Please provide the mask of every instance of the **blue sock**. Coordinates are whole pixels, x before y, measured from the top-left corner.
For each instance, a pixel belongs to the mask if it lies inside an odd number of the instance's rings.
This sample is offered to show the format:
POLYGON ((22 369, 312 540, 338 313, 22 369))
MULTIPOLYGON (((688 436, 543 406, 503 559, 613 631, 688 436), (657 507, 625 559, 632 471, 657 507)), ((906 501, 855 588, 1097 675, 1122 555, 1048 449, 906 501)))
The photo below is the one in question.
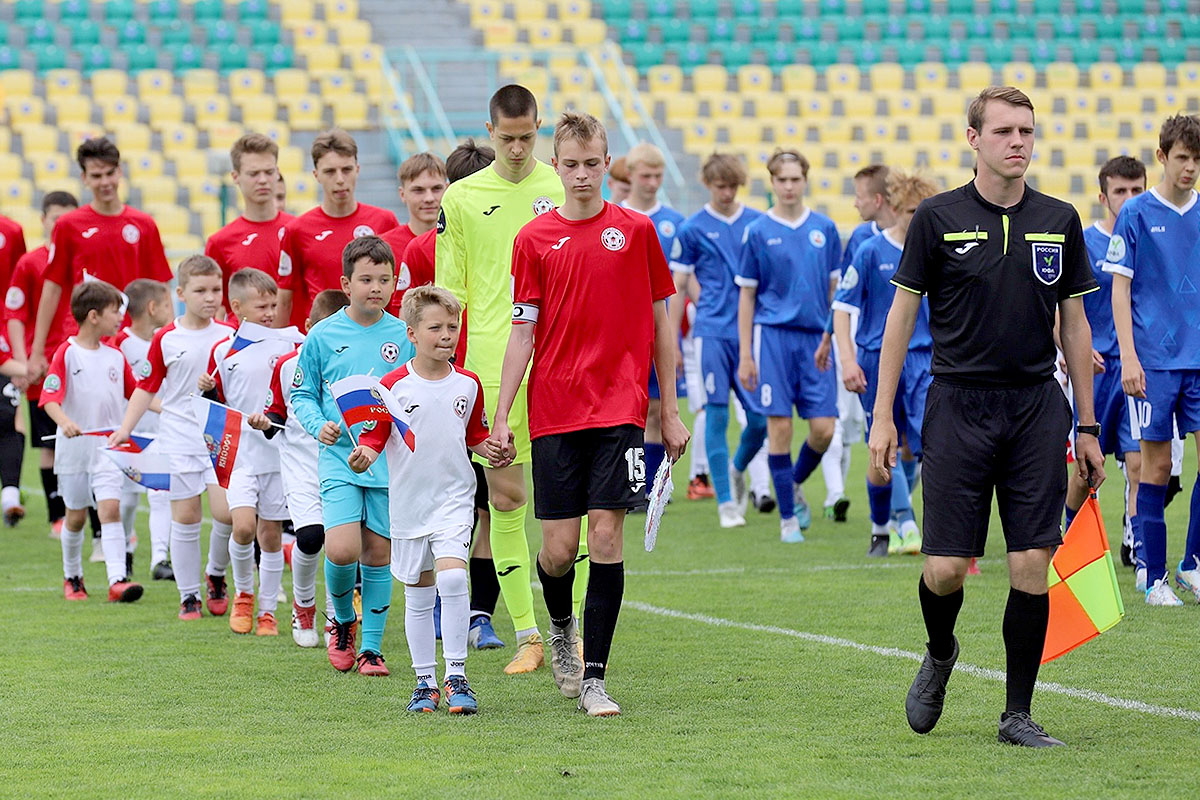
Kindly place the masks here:
POLYGON ((742 432, 738 448, 734 456, 733 463, 734 469, 739 472, 746 470, 750 462, 763 447, 766 435, 766 420, 765 416, 746 410, 747 426, 742 432))
POLYGON ((353 593, 356 581, 358 562, 342 565, 335 564, 326 557, 324 570, 327 588, 332 598, 334 606, 334 616, 338 622, 353 622, 356 618, 356 613, 353 606, 353 593))
POLYGON ((794 483, 802 484, 820 464, 823 454, 816 451, 805 441, 802 445, 796 460, 792 478, 794 483))
POLYGON ((778 507, 781 519, 789 519, 795 517, 793 487, 793 474, 790 454, 768 454, 768 465, 776 492, 778 507))
POLYGON ((661 464, 665 456, 665 449, 662 443, 652 443, 648 442, 644 444, 644 452, 647 472, 646 473, 646 494, 648 496, 652 488, 654 479, 661 464))
POLYGON ((393 584, 389 566, 374 566, 362 565, 362 601, 363 609, 362 638, 359 652, 370 651, 381 654, 381 644, 391 602, 393 584))
MULTIPOLYGON (((897 522, 915 521, 910 499, 910 490, 908 480, 908 469, 892 469, 890 509, 897 522)), ((910 463, 901 461, 902 464, 910 463)))
POLYGON ((1135 569, 1143 569, 1146 567, 1143 537, 1141 526, 1141 520, 1140 516, 1136 515, 1130 518, 1130 524, 1133 534, 1133 539, 1132 552, 1135 569))
POLYGON ((1200 476, 1198 476, 1193 488, 1190 505, 1189 522, 1183 561, 1183 566, 1185 570, 1197 569, 1198 560, 1200 560, 1200 476))
POLYGON ((881 486, 876 486, 867 481, 867 488, 871 521, 874 525, 885 526, 889 518, 891 499, 895 492, 891 483, 881 486))
POLYGON ((908 493, 911 494, 916 484, 916 479, 919 462, 917 459, 909 460, 899 459, 908 487, 908 493))
POLYGON ((1072 523, 1079 509, 1072 509, 1069 505, 1065 505, 1065 526, 1064 530, 1069 530, 1072 523))
POLYGON ((1142 482, 1139 486, 1137 504, 1143 543, 1143 555, 1147 570, 1147 589, 1152 588, 1155 582, 1166 577, 1166 541, 1167 533, 1164 514, 1166 487, 1142 482))
POLYGON ((706 407, 706 446, 709 465, 709 474, 718 504, 732 501, 728 468, 729 451, 727 437, 728 433, 729 415, 728 405, 717 405, 709 403, 706 407))

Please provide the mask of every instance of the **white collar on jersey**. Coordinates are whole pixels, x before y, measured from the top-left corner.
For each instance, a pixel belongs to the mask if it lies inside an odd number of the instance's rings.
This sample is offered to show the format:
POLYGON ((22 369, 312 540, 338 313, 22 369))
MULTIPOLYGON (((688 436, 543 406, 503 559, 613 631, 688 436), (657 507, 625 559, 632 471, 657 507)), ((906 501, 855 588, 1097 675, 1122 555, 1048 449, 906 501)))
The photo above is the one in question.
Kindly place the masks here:
POLYGON ((1174 211, 1181 216, 1185 214, 1196 204, 1198 195, 1195 189, 1191 191, 1188 201, 1182 206, 1177 206, 1166 199, 1157 191, 1157 187, 1149 189, 1149 193, 1157 200, 1166 207, 1174 211))
POLYGON ((736 212, 732 215, 727 217, 719 213, 712 207, 711 203, 706 203, 703 208, 709 215, 722 222, 728 225, 732 225, 741 217, 745 209, 745 204, 740 204, 736 212))
POLYGON ((902 242, 895 240, 891 234, 889 229, 884 229, 879 234, 889 243, 897 249, 902 251, 904 246, 902 242))
POLYGON ((794 221, 788 221, 777 215, 774 208, 768 210, 767 214, 771 219, 779 224, 789 228, 794 231, 806 223, 811 214, 811 208, 805 207, 804 211, 799 218, 794 221))
POLYGON ((661 202, 656 201, 653 207, 647 211, 643 211, 630 205, 627 200, 623 200, 620 205, 623 208, 648 216, 652 216, 660 211, 662 207, 661 202))
POLYGON ((1105 230, 1099 220, 1092 222, 1092 227, 1096 230, 1102 234, 1107 237, 1111 237, 1111 232, 1105 230))

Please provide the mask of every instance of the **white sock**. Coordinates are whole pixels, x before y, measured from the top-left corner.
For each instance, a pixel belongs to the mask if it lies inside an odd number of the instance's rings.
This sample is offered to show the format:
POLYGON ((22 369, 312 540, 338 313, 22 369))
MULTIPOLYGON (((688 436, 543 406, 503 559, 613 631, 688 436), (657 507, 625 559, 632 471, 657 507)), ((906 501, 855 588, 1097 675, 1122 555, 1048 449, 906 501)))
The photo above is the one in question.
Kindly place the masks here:
POLYGON ((84 538, 83 530, 73 531, 64 524, 61 534, 61 544, 63 559, 64 578, 79 577, 83 576, 82 559, 82 550, 84 538))
POLYGON ((841 467, 843 444, 839 435, 835 435, 831 441, 828 449, 823 455, 820 464, 826 487, 825 506, 832 506, 836 500, 844 496, 844 486, 841 467))
POLYGON ((515 637, 518 643, 522 642, 530 636, 539 633, 537 626, 532 628, 524 629, 515 632, 515 637))
POLYGON ((441 596, 442 604, 441 620, 445 676, 458 675, 465 676, 465 662, 467 655, 467 637, 470 621, 470 604, 469 600, 467 570, 457 568, 438 572, 436 579, 437 593, 441 596))
POLYGON ((105 559, 108 582, 110 586, 116 583, 125 577, 125 532, 121 522, 110 522, 101 524, 101 538, 105 559))
POLYGON ((170 554, 177 587, 180 593, 181 601, 189 596, 200 598, 202 581, 201 570, 200 523, 184 524, 172 520, 170 532, 170 554))
POLYGON ((254 594, 254 547, 253 542, 242 544, 232 540, 227 544, 232 567, 234 592, 239 593, 254 594))
POLYGON ((405 585, 405 632, 417 681, 425 681, 431 686, 437 687, 436 674, 436 643, 433 622, 433 611, 437 594, 437 587, 415 587, 405 585))
POLYGON ((6 511, 9 509, 20 505, 20 489, 16 486, 4 486, 0 491, 0 506, 6 511))
POLYGON ((315 584, 317 569, 320 562, 320 554, 307 554, 294 546, 292 553, 293 599, 295 604, 302 607, 309 607, 315 604, 316 589, 315 584))
POLYGON ((843 438, 842 442, 841 461, 841 468, 842 484, 844 488, 847 479, 851 463, 852 443, 846 442, 843 438))
POLYGON ((747 470, 750 486, 755 495, 761 497, 770 496, 771 490, 771 478, 767 458, 767 448, 765 443, 756 454, 748 466, 747 470))
POLYGON ((691 467, 689 480, 702 474, 707 475, 709 471, 705 442, 706 411, 702 409, 695 415, 691 442, 691 467))
POLYGON ((169 545, 171 524, 170 509, 170 501, 168 492, 155 490, 147 493, 149 509, 149 526, 151 542, 151 565, 169 560, 169 545))
POLYGON ((281 587, 284 568, 284 560, 282 550, 273 552, 263 551, 261 557, 259 568, 259 575, 260 589, 258 599, 259 615, 266 613, 275 614, 281 587))
POLYGON ((205 570, 207 575, 224 577, 231 558, 229 549, 232 526, 213 520, 211 527, 209 549, 207 563, 205 570))

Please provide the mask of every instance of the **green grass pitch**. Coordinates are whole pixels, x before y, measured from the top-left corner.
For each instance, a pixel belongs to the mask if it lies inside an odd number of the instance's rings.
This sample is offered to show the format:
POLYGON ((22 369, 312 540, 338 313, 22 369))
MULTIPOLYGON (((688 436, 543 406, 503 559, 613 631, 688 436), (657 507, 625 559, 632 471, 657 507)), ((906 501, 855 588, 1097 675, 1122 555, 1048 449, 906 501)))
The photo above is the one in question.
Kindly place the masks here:
MULTIPOLYGON (((136 570, 148 593, 131 607, 104 603, 104 565, 84 565, 92 599, 71 605, 62 600, 59 544, 47 538, 41 494, 31 493, 28 518, 17 528, 0 531, 0 631, 0 717, 5 753, 0 759, 0 797, 162 798, 474 797, 1066 797, 1167 796, 1193 788, 1200 718, 1200 677, 1190 660, 1200 627, 1200 608, 1150 609, 1133 589, 1132 570, 1118 567, 1128 616, 1116 629, 1042 669, 1041 678, 1058 686, 1035 694, 1034 717, 1071 747, 1053 752, 1025 752, 996 743, 996 724, 1003 706, 1001 618, 1007 587, 999 522, 994 516, 982 576, 970 578, 958 628, 964 664, 982 669, 955 672, 942 721, 932 734, 917 737, 906 726, 902 700, 918 665, 904 653, 923 651, 924 634, 916 599, 919 557, 868 561, 864 446, 855 447, 849 490, 853 505, 846 524, 816 520, 804 545, 779 544, 777 515, 750 513, 746 529, 720 531, 713 502, 687 502, 680 484, 653 553, 643 552, 640 516, 627 522, 627 588, 609 673, 609 688, 625 709, 620 719, 588 720, 557 692, 547 670, 511 678, 501 672, 513 652, 511 624, 501 606, 496 622, 506 650, 470 653, 468 671, 482 708, 472 719, 404 712, 412 688, 398 587, 384 644, 392 677, 374 680, 332 671, 322 650, 301 650, 292 643, 283 605, 278 639, 233 636, 225 618, 179 623, 174 584, 148 581, 149 539, 142 514, 136 570)), ((1171 558, 1179 558, 1196 464, 1190 442, 1183 493, 1168 510, 1171 558)), ((1119 546, 1120 474, 1101 493, 1112 546, 1119 546)), ((26 458, 26 486, 36 485, 36 459, 26 458)), ((823 497, 819 471, 807 488, 810 499, 823 497)), ((530 545, 536 551, 539 534, 531 518, 530 545)), ((535 590, 539 622, 545 626, 544 608, 535 590)))

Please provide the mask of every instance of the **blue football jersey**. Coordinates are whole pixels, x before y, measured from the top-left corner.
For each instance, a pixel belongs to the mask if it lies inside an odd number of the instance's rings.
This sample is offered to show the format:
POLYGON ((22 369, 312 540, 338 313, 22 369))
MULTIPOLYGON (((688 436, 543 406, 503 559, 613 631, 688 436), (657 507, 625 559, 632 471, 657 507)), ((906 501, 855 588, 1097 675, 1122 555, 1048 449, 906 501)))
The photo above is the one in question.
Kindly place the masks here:
POLYGON ((1103 355, 1116 355, 1119 350, 1112 313, 1111 297, 1112 289, 1112 274, 1103 270, 1111 236, 1101 228, 1097 222, 1082 231, 1093 273, 1100 286, 1100 290, 1086 294, 1082 298, 1087 318, 1091 329, 1093 348, 1103 355))
POLYGON ((693 330, 695 336, 737 339, 737 314, 739 289, 734 282, 742 249, 743 235, 747 225, 763 214, 744 205, 731 217, 723 217, 706 204, 704 208, 686 219, 679 229, 670 254, 671 269, 675 271, 694 274, 700 287, 693 330))
POLYGON ((758 324, 823 332, 830 312, 829 293, 830 280, 840 271, 842 253, 839 234, 833 220, 807 208, 798 221, 789 222, 769 212, 747 226, 736 281, 739 286, 757 288, 754 322, 758 324))
POLYGON ((1196 293, 1200 282, 1200 205, 1195 190, 1183 208, 1174 207, 1152 189, 1127 201, 1121 208, 1105 259, 1104 271, 1131 278, 1131 297, 1134 340, 1140 362, 1145 369, 1169 370, 1200 369, 1200 296, 1196 293))
POLYGON ((843 254, 841 265, 843 271, 849 266, 858 250, 866 241, 879 234, 881 230, 876 222, 871 221, 861 223, 855 227, 847 241, 843 254))
POLYGON ((653 223, 664 254, 669 260, 671 255, 674 242, 680 228, 685 219, 681 213, 670 207, 658 203, 648 212, 643 212, 630 206, 627 201, 622 203, 623 207, 629 210, 647 214, 653 223))
MULTIPOLYGON (((899 264, 903 248, 885 232, 868 239, 859 247, 850 264, 844 269, 833 303, 833 309, 849 313, 860 312, 855 340, 857 347, 876 351, 881 349, 886 320, 896 289, 891 280, 899 264)), ((917 318, 909 345, 909 349, 932 349, 932 340, 929 327, 928 299, 922 297, 917 318)))

